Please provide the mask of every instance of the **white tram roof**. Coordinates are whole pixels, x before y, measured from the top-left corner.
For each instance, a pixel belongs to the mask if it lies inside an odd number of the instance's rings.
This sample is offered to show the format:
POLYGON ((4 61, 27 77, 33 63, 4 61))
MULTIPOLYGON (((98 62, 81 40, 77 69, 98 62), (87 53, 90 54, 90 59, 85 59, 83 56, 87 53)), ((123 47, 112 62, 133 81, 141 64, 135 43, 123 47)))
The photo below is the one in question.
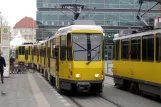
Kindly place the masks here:
POLYGON ((97 30, 103 32, 103 28, 101 26, 95 25, 70 25, 72 26, 63 27, 59 29, 58 28, 58 33, 68 33, 73 31, 74 30, 97 30))
POLYGON ((140 37, 153 34, 161 33, 161 29, 157 29, 155 30, 151 30, 139 33, 129 35, 125 36, 117 37, 113 39, 114 41, 117 40, 128 39, 129 38, 140 37))
POLYGON ((24 44, 20 45, 16 45, 19 47, 20 46, 32 46, 34 44, 24 44))
POLYGON ((53 37, 49 38, 49 40, 52 39, 57 36, 62 35, 66 35, 68 33, 72 32, 74 30, 95 30, 99 31, 103 33, 103 28, 101 26, 97 25, 69 25, 71 26, 63 27, 59 29, 58 30, 53 37))

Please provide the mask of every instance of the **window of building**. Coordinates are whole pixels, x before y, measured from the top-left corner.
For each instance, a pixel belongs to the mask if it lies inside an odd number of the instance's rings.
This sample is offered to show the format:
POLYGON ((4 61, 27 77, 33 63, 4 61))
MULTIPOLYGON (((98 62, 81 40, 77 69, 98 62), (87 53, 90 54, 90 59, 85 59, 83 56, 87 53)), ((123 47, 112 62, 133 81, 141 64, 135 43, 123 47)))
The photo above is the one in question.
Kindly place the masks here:
POLYGON ((161 62, 161 33, 157 33, 159 34, 156 34, 156 60, 157 62, 161 62))
POLYGON ((68 33, 67 36, 67 45, 68 43, 67 50, 67 58, 69 61, 72 60, 72 46, 71 33, 68 33))
POLYGON ((145 35, 147 36, 143 36, 142 39, 142 60, 145 61, 154 61, 154 35, 145 35))
POLYGON ((60 60, 65 61, 66 59, 66 36, 61 36, 60 39, 60 60))
POLYGON ((32 35, 29 35, 29 38, 32 39, 32 35))
POLYGON ((112 46, 109 46, 109 49, 112 49, 112 46))
POLYGON ((136 37, 138 38, 132 38, 131 41, 131 53, 130 51, 131 55, 131 60, 140 60, 140 37, 136 37))
POLYGON ((129 40, 127 39, 123 40, 121 42, 121 59, 129 59, 129 40))

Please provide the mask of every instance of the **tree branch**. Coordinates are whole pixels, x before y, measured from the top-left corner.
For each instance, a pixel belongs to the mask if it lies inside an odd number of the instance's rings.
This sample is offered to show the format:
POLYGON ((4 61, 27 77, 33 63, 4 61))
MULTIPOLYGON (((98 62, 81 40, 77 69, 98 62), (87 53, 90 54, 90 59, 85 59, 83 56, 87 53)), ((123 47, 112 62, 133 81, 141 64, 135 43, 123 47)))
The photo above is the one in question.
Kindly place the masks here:
POLYGON ((8 24, 8 20, 1 15, 0 18, 0 26, 8 26, 9 22, 8 24))

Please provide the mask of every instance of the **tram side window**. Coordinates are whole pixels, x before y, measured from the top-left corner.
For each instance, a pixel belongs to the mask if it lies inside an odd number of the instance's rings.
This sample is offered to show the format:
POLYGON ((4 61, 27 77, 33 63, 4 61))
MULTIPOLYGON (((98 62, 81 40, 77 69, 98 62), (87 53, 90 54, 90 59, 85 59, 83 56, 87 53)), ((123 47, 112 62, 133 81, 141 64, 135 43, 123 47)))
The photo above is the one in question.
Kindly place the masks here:
POLYGON ((41 48, 41 57, 43 57, 43 48, 41 48))
POLYGON ((121 59, 129 59, 129 54, 128 56, 129 48, 129 41, 127 40, 122 40, 121 43, 121 48, 122 46, 121 51, 122 49, 121 54, 121 59))
POLYGON ((154 35, 146 35, 148 36, 143 36, 142 39, 142 60, 145 61, 154 61, 154 35))
POLYGON ((30 55, 30 50, 31 52, 30 48, 31 48, 29 45, 29 50, 28 54, 30 55))
POLYGON ((102 60, 105 60, 105 46, 104 39, 103 37, 102 44, 102 60))
POLYGON ((131 60, 140 60, 140 37, 138 38, 132 38, 131 41, 131 60))
POLYGON ((37 51, 36 53, 37 49, 35 45, 34 50, 34 55, 36 55, 37 51))
POLYGON ((72 59, 72 46, 71 33, 68 33, 67 36, 67 45, 68 43, 67 52, 67 57, 68 61, 71 61, 72 59))
POLYGON ((43 53, 44 55, 42 56, 46 57, 46 46, 44 46, 43 53))
POLYGON ((22 45, 21 50, 22 55, 26 54, 25 53, 25 47, 23 46, 22 45))
POLYGON ((156 60, 157 62, 161 62, 161 33, 157 33, 159 34, 156 34, 156 60))
POLYGON ((114 46, 112 47, 114 47, 113 52, 113 58, 116 60, 120 59, 119 58, 119 42, 121 41, 118 40, 114 42, 114 46))
POLYGON ((113 47, 113 60, 117 59, 116 58, 116 54, 115 56, 116 52, 116 48, 115 45, 116 47, 116 42, 114 40, 113 47))
POLYGON ((21 55, 21 46, 19 46, 19 55, 21 55))
POLYGON ((55 47, 56 43, 56 39, 54 39, 56 38, 52 39, 51 43, 52 42, 51 46, 52 44, 52 58, 55 59, 56 57, 56 52, 55 47))
POLYGON ((28 50, 25 50, 25 58, 27 61, 28 57, 28 50))
POLYGON ((52 48, 48 47, 48 58, 52 57, 51 56, 51 49, 52 48))
POLYGON ((61 36, 60 39, 60 60, 61 60, 65 61, 66 59, 66 36, 61 36))
POLYGON ((32 61, 34 58, 34 48, 32 46, 32 61))

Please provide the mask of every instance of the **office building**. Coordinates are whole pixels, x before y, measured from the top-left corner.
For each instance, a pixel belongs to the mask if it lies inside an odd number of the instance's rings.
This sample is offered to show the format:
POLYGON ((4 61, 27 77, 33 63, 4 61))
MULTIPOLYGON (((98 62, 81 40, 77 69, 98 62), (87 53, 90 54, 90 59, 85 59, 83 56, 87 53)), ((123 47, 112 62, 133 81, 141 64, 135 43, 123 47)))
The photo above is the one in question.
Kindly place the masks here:
MULTIPOLYGON (((55 31, 59 28, 63 26, 66 26, 71 24, 71 18, 73 18, 73 13, 67 9, 63 9, 63 12, 69 16, 70 18, 69 18, 60 11, 60 9, 56 9, 62 4, 74 4, 72 3, 82 4, 86 7, 80 16, 79 19, 86 19, 95 20, 95 21, 97 25, 101 25, 104 29, 105 37, 106 37, 105 44, 106 44, 105 49, 106 59, 108 55, 107 49, 108 51, 108 48, 111 48, 111 42, 114 34, 118 33, 120 29, 128 28, 129 27, 133 26, 133 28, 140 26, 141 26, 140 21, 136 20, 136 15, 138 11, 139 7, 138 0, 37 0, 37 10, 38 8, 37 15, 37 20, 39 27, 37 31, 37 35, 36 40, 41 40, 51 36, 54 35, 55 31), (84 15, 90 10, 86 8, 93 8, 95 7, 97 8, 90 13, 85 16, 84 15)), ((143 16, 143 17, 148 23, 150 18, 154 18, 159 15, 161 14, 154 11, 152 11, 143 16)), ((142 9, 148 9, 152 7, 155 3, 151 2, 152 3, 149 3, 148 2, 143 4, 142 9)))

